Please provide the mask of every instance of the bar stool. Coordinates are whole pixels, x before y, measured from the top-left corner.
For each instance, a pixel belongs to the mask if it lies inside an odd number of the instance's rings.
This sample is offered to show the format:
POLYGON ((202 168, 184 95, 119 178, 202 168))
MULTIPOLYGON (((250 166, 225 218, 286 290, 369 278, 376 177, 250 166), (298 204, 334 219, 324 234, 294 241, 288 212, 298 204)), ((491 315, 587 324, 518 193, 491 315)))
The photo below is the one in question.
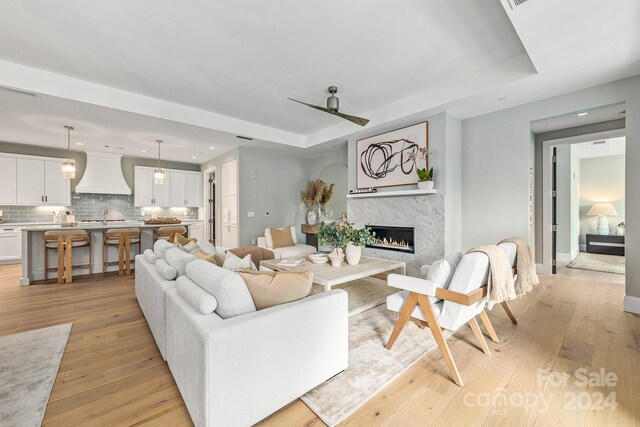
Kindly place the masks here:
POLYGON ((119 265, 119 276, 127 275, 131 275, 131 245, 137 245, 138 253, 141 253, 141 232, 139 228, 122 228, 118 229, 109 229, 103 232, 103 273, 106 272, 106 266, 119 265), (108 246, 118 246, 119 261, 108 261, 107 257, 108 251, 108 246))
POLYGON ((57 271, 57 284, 72 283, 72 270, 75 268, 88 268, 90 276, 92 273, 92 247, 90 234, 83 230, 51 230, 45 232, 43 237, 45 248, 45 254, 44 258, 45 264, 45 280, 48 280, 50 271, 57 271), (89 264, 83 264, 73 265, 73 248, 79 248, 86 247, 89 249, 89 264), (48 251, 57 249, 57 258, 58 262, 56 267, 49 267, 48 260, 48 251))
POLYGON ((161 227, 153 231, 154 243, 158 240, 162 239, 167 240, 173 244, 176 235, 181 235, 186 237, 187 232, 187 228, 184 226, 168 226, 166 227, 161 227))

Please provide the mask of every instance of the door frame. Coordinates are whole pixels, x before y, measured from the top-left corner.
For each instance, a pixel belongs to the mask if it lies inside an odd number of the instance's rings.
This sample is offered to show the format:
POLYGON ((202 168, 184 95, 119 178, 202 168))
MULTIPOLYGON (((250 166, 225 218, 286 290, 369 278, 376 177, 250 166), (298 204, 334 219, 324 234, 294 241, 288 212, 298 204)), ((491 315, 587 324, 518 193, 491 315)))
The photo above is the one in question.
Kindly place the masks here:
MULTIPOLYGON (((202 200, 204 205, 204 209, 203 211, 204 215, 203 220, 205 228, 204 229, 204 235, 208 242, 208 236, 210 236, 210 225, 209 220, 210 216, 209 189, 209 174, 214 173, 217 179, 218 175, 216 166, 212 166, 202 171, 202 200)), ((212 212, 216 222, 218 217, 217 212, 212 212)), ((218 206, 217 200, 214 203, 216 210, 218 206)), ((213 223, 214 227, 218 230, 217 224, 213 223)), ((217 246, 218 242, 213 242, 213 244, 217 246)), ((216 232, 216 241, 219 235, 216 232)), ((217 198, 217 190, 215 196, 217 198)))
POLYGON ((573 136, 564 138, 545 140, 542 143, 542 150, 543 156, 542 163, 543 167, 542 194, 542 207, 543 219, 542 223, 543 273, 548 275, 552 273, 552 232, 552 201, 552 152, 554 147, 565 145, 569 145, 603 139, 608 139, 626 136, 625 129, 616 129, 612 130, 573 136))

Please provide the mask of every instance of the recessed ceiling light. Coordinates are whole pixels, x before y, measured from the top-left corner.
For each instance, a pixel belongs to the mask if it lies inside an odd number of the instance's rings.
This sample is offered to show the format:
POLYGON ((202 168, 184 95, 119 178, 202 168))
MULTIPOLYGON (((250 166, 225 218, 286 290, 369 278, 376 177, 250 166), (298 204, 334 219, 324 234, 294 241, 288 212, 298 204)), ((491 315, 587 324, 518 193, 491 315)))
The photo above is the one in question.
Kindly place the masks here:
POLYGON ((142 150, 142 153, 146 153, 147 151, 146 150, 142 150))
POLYGON ((84 143, 78 142, 76 142, 76 145, 82 146, 83 144, 84 143))
POLYGON ((579 116, 584 116, 588 114, 588 112, 582 112, 580 113, 576 114, 579 116))
POLYGON ((209 149, 213 149, 216 147, 210 146, 209 149))
POLYGON ((192 156, 192 159, 197 159, 197 157, 196 156, 192 156))

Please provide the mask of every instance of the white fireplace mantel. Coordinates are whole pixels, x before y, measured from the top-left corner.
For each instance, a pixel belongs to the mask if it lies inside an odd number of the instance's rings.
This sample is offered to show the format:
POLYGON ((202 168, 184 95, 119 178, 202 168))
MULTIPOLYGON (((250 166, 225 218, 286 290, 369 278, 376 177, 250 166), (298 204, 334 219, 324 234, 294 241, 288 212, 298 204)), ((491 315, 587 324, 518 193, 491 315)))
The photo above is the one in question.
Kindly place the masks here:
POLYGON ((406 196, 421 195, 436 194, 438 190, 434 189, 428 190, 416 189, 411 190, 391 191, 365 193, 347 194, 347 199, 363 198, 382 197, 389 197, 406 196))

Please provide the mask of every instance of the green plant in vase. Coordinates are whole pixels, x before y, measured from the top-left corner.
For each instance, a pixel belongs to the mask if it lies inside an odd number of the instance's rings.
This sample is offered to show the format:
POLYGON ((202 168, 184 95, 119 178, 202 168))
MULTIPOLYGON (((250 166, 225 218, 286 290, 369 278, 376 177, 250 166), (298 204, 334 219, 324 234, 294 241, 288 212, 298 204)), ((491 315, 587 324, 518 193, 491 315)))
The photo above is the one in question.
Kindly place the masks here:
POLYGON ((348 241, 347 227, 339 227, 322 224, 321 225, 317 235, 318 241, 320 245, 327 246, 334 248, 329 257, 333 266, 337 267, 341 266, 344 255, 344 249, 347 245, 348 241))
POLYGON ((346 258, 348 264, 353 265, 359 264, 362 253, 362 248, 365 246, 370 245, 374 242, 374 238, 370 228, 366 226, 362 228, 355 228, 349 223, 345 228, 348 239, 348 243, 345 250, 346 258))

